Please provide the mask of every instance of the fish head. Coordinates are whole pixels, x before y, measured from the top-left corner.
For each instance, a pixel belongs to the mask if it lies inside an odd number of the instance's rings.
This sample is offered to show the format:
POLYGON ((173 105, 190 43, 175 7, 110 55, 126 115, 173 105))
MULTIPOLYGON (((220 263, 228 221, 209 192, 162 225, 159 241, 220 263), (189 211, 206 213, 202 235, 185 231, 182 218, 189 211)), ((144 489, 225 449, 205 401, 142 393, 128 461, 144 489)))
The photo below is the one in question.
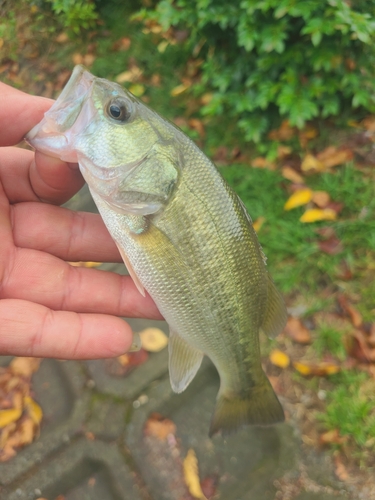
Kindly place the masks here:
POLYGON ((94 76, 82 66, 76 66, 68 82, 59 97, 41 121, 25 137, 26 141, 37 150, 69 162, 78 162, 81 171, 91 190, 116 209, 124 212, 148 214, 157 212, 167 200, 178 178, 180 161, 178 151, 174 144, 176 129, 140 101, 128 91, 116 83, 94 76))

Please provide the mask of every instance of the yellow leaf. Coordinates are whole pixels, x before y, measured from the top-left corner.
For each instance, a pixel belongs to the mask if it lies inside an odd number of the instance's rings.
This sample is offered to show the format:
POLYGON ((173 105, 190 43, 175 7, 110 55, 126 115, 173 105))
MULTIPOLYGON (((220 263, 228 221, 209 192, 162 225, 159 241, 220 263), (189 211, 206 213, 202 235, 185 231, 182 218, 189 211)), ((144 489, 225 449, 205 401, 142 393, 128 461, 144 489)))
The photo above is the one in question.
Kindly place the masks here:
POLYGON ((315 170, 319 171, 324 170, 324 164, 314 156, 310 154, 307 154, 303 160, 301 164, 301 170, 304 171, 315 170))
POLYGON ((134 84, 130 86, 129 90, 133 95, 137 97, 141 97, 145 92, 145 88, 143 85, 139 84, 134 84))
POLYGON ((157 49, 159 53, 164 53, 169 44, 170 43, 166 40, 163 40, 158 44, 157 49))
POLYGON ((163 331, 157 328, 147 328, 139 333, 140 339, 141 337, 142 346, 146 351, 153 352, 158 352, 167 346, 168 342, 168 338, 163 331))
POLYGON ((201 488, 200 483, 198 472, 198 461, 195 453, 193 449, 189 449, 186 457, 184 460, 183 465, 185 482, 188 488, 190 494, 195 498, 201 500, 207 500, 201 488))
POLYGON ((272 364, 281 368, 286 368, 290 365, 290 360, 289 356, 285 353, 279 350, 273 350, 270 355, 270 360, 272 364))
POLYGON ((260 232, 259 231, 263 225, 266 219, 265 218, 265 217, 260 216, 257 220, 253 222, 253 227, 256 232, 260 232))
POLYGON ((180 84, 172 89, 170 93, 172 97, 173 96, 174 97, 179 95, 186 91, 189 87, 189 86, 182 84, 180 84))
POLYGON ((41 407, 29 396, 25 396, 24 401, 25 406, 32 420, 35 424, 39 425, 41 421, 43 416, 43 412, 41 407))
POLYGON ((100 266, 103 263, 99 262, 93 262, 80 261, 76 262, 68 262, 71 266, 76 267, 80 267, 91 268, 100 266))
POLYGON ((309 375, 311 374, 311 370, 310 366, 304 364, 299 362, 293 362, 293 365, 296 370, 303 375, 309 375))
POLYGON ((13 422, 17 421, 20 417, 22 414, 22 410, 17 408, 13 408, 13 409, 0 410, 0 428, 2 428, 13 422))
POLYGON ((314 193, 310 190, 312 189, 304 188, 306 189, 301 189, 295 192, 291 195, 287 201, 284 206, 284 210, 288 211, 295 208, 306 204, 310 202, 314 193))
POLYGON ((334 210, 329 208, 324 208, 326 209, 309 209, 300 217, 300 221, 304 223, 309 223, 324 220, 334 220, 337 218, 337 214, 334 210))

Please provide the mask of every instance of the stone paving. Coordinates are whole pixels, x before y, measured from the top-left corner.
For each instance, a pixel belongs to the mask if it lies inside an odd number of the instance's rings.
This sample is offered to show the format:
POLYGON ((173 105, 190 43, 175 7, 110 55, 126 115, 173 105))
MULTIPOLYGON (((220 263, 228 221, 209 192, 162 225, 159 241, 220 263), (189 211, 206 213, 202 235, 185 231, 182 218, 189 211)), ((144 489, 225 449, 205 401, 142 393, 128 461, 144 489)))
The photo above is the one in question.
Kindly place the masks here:
MULTIPOLYGON (((216 499, 225 500, 343 500, 351 498, 335 478, 330 462, 325 455, 305 451, 297 430, 287 423, 269 428, 247 428, 226 438, 219 437, 208 438, 208 429, 218 387, 218 375, 207 358, 196 378, 184 393, 177 395, 171 391, 168 376, 166 349, 159 353, 150 355, 149 359, 125 377, 112 376, 106 368, 106 361, 71 362, 44 359, 33 379, 33 390, 44 414, 40 437, 10 461, 0 464, 0 500, 35 500, 39 498, 73 500, 184 500, 192 497, 186 496, 186 488, 176 470, 190 448, 194 449, 198 458, 200 478, 217 478, 216 499), (176 442, 164 443, 144 435, 144 423, 154 411, 174 421, 177 427, 176 442), (301 474, 305 479, 304 486, 297 495, 288 496, 288 485, 300 480, 301 474)), ((83 192, 69 204, 74 208, 94 209, 87 193, 83 192)), ((129 320, 136 332, 153 323, 145 320, 129 320)), ((124 266, 105 265, 103 268, 124 272, 124 266)), ((11 358, 0 358, 0 364, 6 365, 11 358)), ((165 323, 157 325, 167 331, 165 323)))

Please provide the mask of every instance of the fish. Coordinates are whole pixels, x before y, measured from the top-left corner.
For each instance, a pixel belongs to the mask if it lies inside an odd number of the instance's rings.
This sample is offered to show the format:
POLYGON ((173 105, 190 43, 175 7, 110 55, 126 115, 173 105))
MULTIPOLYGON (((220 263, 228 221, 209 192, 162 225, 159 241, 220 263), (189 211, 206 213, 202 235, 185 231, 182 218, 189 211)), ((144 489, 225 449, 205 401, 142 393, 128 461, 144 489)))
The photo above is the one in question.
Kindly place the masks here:
POLYGON ((175 125, 162 117, 118 84, 95 76, 80 65, 75 67, 69 80, 58 98, 39 123, 26 135, 26 141, 37 150, 69 162, 77 162, 103 220, 117 246, 127 268, 141 294, 149 293, 169 326, 169 372, 172 389, 177 393, 183 392, 195 376, 205 355, 211 359, 219 374, 220 384, 209 432, 210 436, 220 433, 225 435, 247 424, 268 425, 284 421, 283 409, 262 367, 259 340, 260 331, 271 337, 277 336, 285 326, 287 315, 284 302, 266 267, 266 259, 244 204, 226 182, 210 159, 175 125))

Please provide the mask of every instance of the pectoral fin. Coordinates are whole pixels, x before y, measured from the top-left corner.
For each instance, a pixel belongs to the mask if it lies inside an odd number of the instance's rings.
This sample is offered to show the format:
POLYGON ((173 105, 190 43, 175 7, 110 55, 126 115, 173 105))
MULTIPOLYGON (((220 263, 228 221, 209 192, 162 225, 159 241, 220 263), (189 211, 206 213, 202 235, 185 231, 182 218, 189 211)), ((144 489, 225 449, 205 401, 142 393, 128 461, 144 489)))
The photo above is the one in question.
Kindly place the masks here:
POLYGON ((280 293, 277 289, 269 274, 268 277, 267 305, 263 321, 261 328, 266 335, 272 338, 276 337, 284 328, 287 320, 287 313, 284 301, 280 293))
POLYGON ((179 393, 185 390, 196 374, 201 364, 203 357, 203 353, 191 346, 175 332, 170 331, 169 346, 169 369, 171 385, 174 392, 179 393))
POLYGON ((125 264, 127 269, 137 288, 141 295, 145 297, 145 290, 143 286, 135 272, 126 254, 119 245, 115 242, 121 256, 125 264))

